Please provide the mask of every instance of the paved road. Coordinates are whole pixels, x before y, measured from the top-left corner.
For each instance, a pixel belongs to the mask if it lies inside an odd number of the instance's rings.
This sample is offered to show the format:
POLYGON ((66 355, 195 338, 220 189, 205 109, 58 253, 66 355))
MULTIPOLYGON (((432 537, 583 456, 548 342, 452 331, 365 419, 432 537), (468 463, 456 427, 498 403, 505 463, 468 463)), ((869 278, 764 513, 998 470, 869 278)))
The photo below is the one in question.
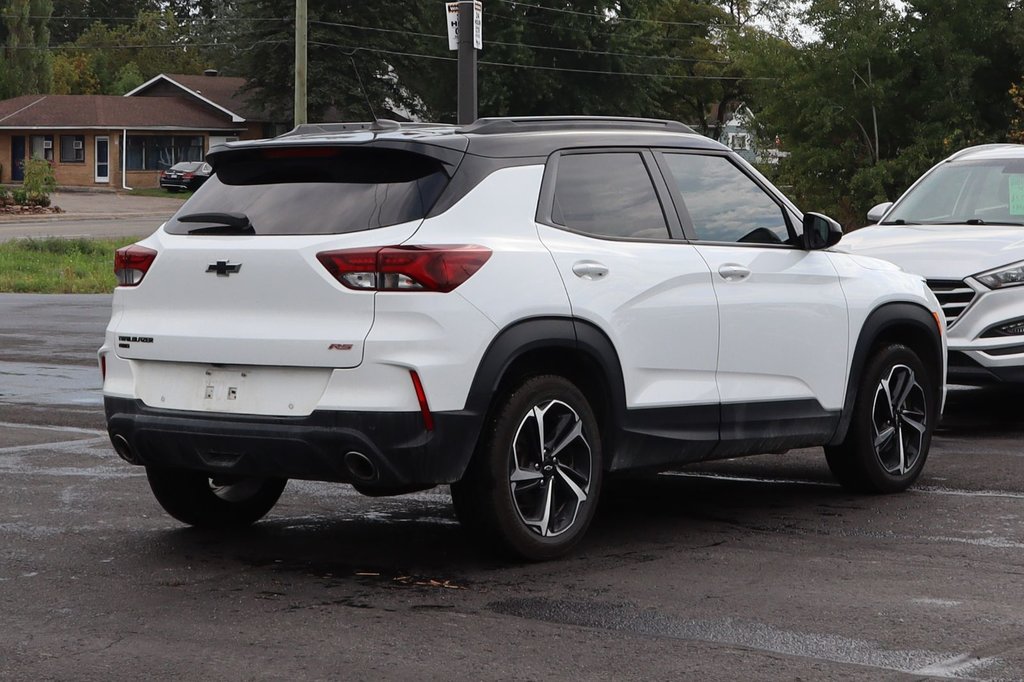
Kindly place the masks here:
POLYGON ((560 562, 511 566, 492 561, 468 543, 455 522, 445 490, 387 499, 363 499, 344 486, 291 482, 271 516, 244 533, 196 532, 174 523, 152 501, 143 474, 114 457, 105 436, 99 402, 61 399, 61 392, 86 399, 99 383, 92 354, 103 330, 108 297, 37 297, 10 295, 0 297, 0 679, 212 678, 217 679, 584 679, 817 680, 1024 679, 1024 460, 1019 392, 956 390, 920 486, 900 496, 851 496, 832 484, 818 450, 733 461, 611 484, 591 532, 578 553, 560 562))
POLYGON ((148 197, 109 192, 59 192, 52 195, 52 203, 64 209, 64 214, 26 217, 19 217, 0 214, 0 243, 15 238, 56 236, 61 237, 139 237, 151 234, 181 206, 183 200, 170 194, 165 197, 148 197))
POLYGON ((117 218, 87 219, 72 221, 54 221, 44 220, 8 221, 0 222, 0 242, 21 238, 37 238, 54 236, 68 238, 78 237, 95 238, 139 237, 151 235, 166 219, 166 217, 136 217, 134 218, 117 218))

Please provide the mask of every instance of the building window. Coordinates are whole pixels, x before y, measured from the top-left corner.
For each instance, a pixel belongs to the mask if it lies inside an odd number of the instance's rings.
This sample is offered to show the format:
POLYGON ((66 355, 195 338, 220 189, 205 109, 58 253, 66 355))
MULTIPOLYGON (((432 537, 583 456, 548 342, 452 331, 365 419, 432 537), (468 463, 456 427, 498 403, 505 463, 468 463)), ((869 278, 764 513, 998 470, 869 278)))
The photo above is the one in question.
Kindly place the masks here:
POLYGON ((127 149, 126 164, 127 170, 133 171, 144 170, 165 170, 176 163, 184 161, 203 161, 204 143, 202 136, 175 136, 165 135, 135 136, 129 135, 127 149))
POLYGON ((60 135, 60 159, 61 163, 84 163, 85 159, 84 148, 84 136, 77 135, 60 135))
POLYGON ((53 147, 53 135, 34 135, 30 137, 30 159, 44 159, 52 162, 54 158, 53 147))

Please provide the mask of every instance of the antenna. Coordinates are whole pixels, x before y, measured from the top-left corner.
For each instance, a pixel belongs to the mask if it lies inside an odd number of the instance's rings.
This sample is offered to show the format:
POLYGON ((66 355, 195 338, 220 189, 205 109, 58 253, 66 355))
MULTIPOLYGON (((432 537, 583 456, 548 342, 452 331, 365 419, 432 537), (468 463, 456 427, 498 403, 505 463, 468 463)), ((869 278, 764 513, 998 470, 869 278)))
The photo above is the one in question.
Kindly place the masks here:
POLYGON ((354 58, 354 54, 350 54, 349 57, 351 62, 361 90, 365 100, 372 120, 377 120, 377 118, 360 75, 357 65, 354 58))

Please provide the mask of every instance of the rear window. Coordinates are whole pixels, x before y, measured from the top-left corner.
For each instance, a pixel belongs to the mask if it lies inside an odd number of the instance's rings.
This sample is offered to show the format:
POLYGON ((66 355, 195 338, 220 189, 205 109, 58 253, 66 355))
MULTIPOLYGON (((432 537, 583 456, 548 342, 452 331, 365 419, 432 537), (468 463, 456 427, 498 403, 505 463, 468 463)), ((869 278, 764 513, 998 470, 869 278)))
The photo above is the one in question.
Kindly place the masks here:
POLYGON ((173 234, 185 234, 208 227, 215 223, 180 222, 177 218, 200 213, 222 213, 245 214, 256 235, 294 235, 351 233, 422 219, 431 209, 448 183, 448 177, 439 161, 423 155, 400 150, 359 147, 307 147, 252 150, 241 150, 217 163, 216 173, 190 198, 167 224, 166 231, 173 234))
POLYGON ((204 165, 203 162, 182 162, 171 166, 169 170, 173 171, 194 172, 204 165))

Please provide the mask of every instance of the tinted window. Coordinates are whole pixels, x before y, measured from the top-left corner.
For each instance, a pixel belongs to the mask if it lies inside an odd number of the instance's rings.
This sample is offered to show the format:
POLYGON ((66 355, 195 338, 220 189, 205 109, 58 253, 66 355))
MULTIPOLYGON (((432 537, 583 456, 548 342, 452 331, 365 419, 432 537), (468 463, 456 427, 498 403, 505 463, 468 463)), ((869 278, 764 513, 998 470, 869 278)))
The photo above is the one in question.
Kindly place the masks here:
POLYGON ((724 157, 668 153, 665 157, 678 192, 691 220, 698 239, 705 241, 774 244, 787 242, 790 238, 782 208, 750 178, 724 157))
MULTIPOLYGON (((248 216, 256 235, 336 234, 360 231, 422 219, 432 207, 447 184, 448 178, 438 161, 421 155, 397 150, 340 147, 297 150, 246 150, 217 161, 216 173, 184 204, 175 217, 208 212, 242 213, 248 216)), ((208 225, 201 223, 180 223, 174 218, 167 225, 167 232, 181 235, 208 225)))
POLYGON ((662 239, 669 237, 668 227, 649 174, 640 153, 599 153, 565 155, 559 158, 552 211, 552 218, 555 223, 586 233, 604 237, 662 239))

